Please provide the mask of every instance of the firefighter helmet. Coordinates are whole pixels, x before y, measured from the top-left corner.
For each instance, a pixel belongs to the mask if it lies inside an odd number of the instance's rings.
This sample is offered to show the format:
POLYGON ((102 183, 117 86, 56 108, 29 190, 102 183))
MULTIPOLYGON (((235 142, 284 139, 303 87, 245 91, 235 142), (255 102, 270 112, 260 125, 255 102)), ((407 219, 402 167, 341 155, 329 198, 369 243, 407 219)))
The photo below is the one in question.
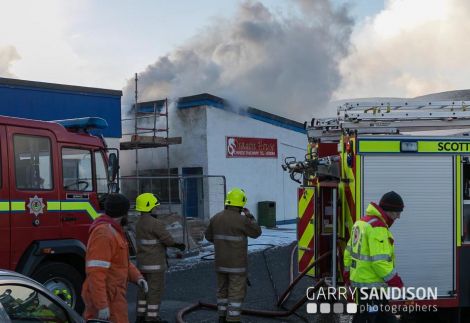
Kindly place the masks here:
POLYGON ((160 204, 157 198, 154 194, 150 193, 144 193, 139 195, 136 199, 136 211, 145 212, 149 212, 155 207, 160 205, 160 204))
POLYGON ((232 188, 227 194, 226 200, 225 201, 225 205, 231 206, 244 207, 247 201, 246 195, 244 191, 245 190, 243 190, 239 188, 232 188))

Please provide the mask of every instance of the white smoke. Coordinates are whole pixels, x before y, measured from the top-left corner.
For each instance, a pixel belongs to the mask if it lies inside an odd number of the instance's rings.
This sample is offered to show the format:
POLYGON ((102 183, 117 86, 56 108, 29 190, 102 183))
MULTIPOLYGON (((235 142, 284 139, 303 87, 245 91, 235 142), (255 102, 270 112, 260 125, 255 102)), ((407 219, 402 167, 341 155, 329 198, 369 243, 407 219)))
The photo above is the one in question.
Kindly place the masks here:
MULTIPOLYGON (((236 105, 248 105, 301 121, 311 118, 314 112, 325 106, 340 82, 338 63, 347 53, 353 24, 346 7, 334 8, 329 0, 290 0, 294 5, 288 14, 275 14, 260 2, 250 1, 241 3, 235 16, 229 19, 218 19, 195 37, 172 52, 160 58, 139 75, 139 101, 153 100, 167 97, 174 98, 207 92, 227 99, 236 105)), ((124 90, 124 113, 131 106, 134 96, 134 81, 130 80, 124 90)))
POLYGON ((0 46, 0 77, 13 77, 14 75, 10 70, 11 67, 13 62, 21 58, 17 51, 15 47, 11 46, 0 46))
POLYGON ((468 18, 470 11, 470 0, 388 0, 383 11, 373 17, 366 20, 361 26, 357 26, 351 38, 351 54, 341 62, 341 74, 343 78, 340 88, 335 92, 335 98, 344 98, 388 96, 413 97, 432 92, 469 88, 470 71, 467 67, 470 48, 470 22, 468 18))

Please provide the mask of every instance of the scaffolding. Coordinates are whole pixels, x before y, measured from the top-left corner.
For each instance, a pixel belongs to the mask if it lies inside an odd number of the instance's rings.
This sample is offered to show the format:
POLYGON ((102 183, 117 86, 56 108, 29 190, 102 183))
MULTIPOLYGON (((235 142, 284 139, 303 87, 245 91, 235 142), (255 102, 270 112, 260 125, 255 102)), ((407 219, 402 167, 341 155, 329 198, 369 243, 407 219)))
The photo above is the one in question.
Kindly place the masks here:
POLYGON ((138 102, 138 77, 136 72, 135 77, 135 102, 133 106, 133 117, 121 119, 123 122, 130 121, 134 121, 134 130, 130 133, 124 133, 123 136, 130 136, 130 141, 125 141, 120 143, 120 150, 135 150, 135 174, 137 179, 136 184, 136 194, 140 195, 139 166, 139 149, 156 148, 166 147, 166 155, 168 175, 168 199, 170 214, 171 212, 171 183, 170 152, 170 145, 182 144, 182 137, 170 137, 169 124, 168 99, 143 102, 138 102), (157 125, 161 117, 165 118, 163 127, 158 128, 157 125), (151 120, 153 126, 143 126, 140 124, 150 123, 151 120))

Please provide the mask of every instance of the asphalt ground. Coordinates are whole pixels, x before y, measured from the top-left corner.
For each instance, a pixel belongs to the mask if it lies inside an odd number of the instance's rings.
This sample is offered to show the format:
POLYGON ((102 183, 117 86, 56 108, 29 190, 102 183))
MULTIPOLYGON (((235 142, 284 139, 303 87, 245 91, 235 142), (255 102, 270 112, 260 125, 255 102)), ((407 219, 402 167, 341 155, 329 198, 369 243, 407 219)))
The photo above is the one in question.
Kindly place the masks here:
MULTIPOLYGON (((260 251, 254 252, 249 255, 249 279, 251 283, 243 307, 245 308, 280 311, 284 310, 276 307, 277 298, 289 284, 290 256, 293 245, 273 248, 264 252, 260 251), (270 271, 272 276, 272 282, 269 273, 270 271)), ((202 261, 190 267, 167 272, 166 277, 166 287, 160 313, 162 318, 171 322, 175 322, 176 315, 179 310, 200 300, 209 303, 216 303, 216 279, 213 261, 202 261)), ((294 315, 282 318, 265 318, 249 316, 242 316, 242 322, 338 322, 345 323, 350 321, 350 316, 316 315, 306 313, 305 305, 297 311, 298 316, 294 315)), ((189 323, 196 322, 217 322, 217 311, 199 310, 185 315, 185 321, 189 323)), ((307 288, 313 284, 313 279, 305 277, 294 290, 285 305, 287 308, 291 308, 296 302, 304 296, 307 288)), ((128 290, 129 316, 130 322, 134 322, 135 318, 136 297, 137 289, 135 285, 130 285, 128 290)))

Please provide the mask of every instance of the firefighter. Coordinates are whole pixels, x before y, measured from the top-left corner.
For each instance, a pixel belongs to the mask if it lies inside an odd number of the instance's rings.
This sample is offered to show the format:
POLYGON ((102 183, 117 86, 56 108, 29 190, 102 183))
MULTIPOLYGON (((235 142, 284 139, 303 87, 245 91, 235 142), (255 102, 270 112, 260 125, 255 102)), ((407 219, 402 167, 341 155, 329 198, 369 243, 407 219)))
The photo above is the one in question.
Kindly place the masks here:
POLYGON ((82 295, 85 305, 84 317, 88 320, 94 318, 109 320, 115 323, 128 323, 128 307, 126 299, 126 293, 128 281, 134 282, 144 291, 148 290, 147 283, 141 274, 129 260, 128 245, 121 224, 126 217, 129 209, 129 200, 121 194, 114 193, 107 196, 104 206, 106 214, 102 215, 95 220, 91 226, 86 255, 86 278, 82 290, 82 295))
POLYGON ((136 198, 136 211, 142 212, 138 220, 136 226, 137 258, 138 267, 149 284, 149 292, 146 294, 141 291, 138 292, 137 309, 137 318, 136 322, 158 322, 162 323, 167 321, 161 319, 159 315, 161 300, 164 289, 164 282, 166 266, 166 247, 175 247, 184 252, 186 246, 182 243, 176 243, 170 234, 166 229, 164 223, 157 219, 155 214, 152 213, 155 207, 159 206, 160 204, 156 196, 151 193, 143 193, 136 198))
MULTIPOLYGON (((367 208, 365 215, 353 225, 350 237, 344 255, 344 262, 345 270, 344 274, 345 282, 357 288, 365 288, 368 295, 372 288, 391 287, 403 288, 403 283, 396 270, 394 248, 394 240, 390 228, 396 219, 399 219, 404 207, 403 199, 396 192, 392 191, 383 195, 378 205, 372 202, 367 208)), ((387 300, 366 300, 358 299, 359 309, 352 322, 396 322, 396 318, 392 313, 384 311, 384 305, 388 304, 387 300)))
POLYGON ((247 201, 245 193, 241 188, 234 188, 228 192, 225 202, 225 209, 211 218, 209 225, 205 233, 206 239, 214 244, 215 250, 215 262, 217 277, 217 298, 219 322, 240 322, 241 310, 242 303, 246 295, 247 275, 247 237, 256 238, 261 235, 261 229, 248 209, 244 208, 247 201))

